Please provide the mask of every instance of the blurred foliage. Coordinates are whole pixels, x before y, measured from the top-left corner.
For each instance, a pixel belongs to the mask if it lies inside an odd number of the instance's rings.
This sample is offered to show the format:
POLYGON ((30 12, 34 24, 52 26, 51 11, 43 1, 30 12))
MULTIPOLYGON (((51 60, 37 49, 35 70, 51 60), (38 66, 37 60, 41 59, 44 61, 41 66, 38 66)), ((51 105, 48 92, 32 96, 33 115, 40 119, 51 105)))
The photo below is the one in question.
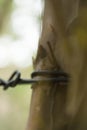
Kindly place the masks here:
MULTIPOLYGON (((15 88, 14 89, 10 88, 9 90, 5 91, 2 90, 2 88, 0 88, 0 130, 24 130, 27 124, 27 122, 29 114, 30 101, 31 95, 31 90, 29 85, 18 86, 15 88)), ((14 6, 13 4, 13 0, 0 0, 0 35, 3 35, 3 33, 8 33, 13 30, 10 29, 12 29, 10 24, 10 20, 9 20, 14 6)), ((7 68, 0 69, 0 77, 6 79, 8 79, 9 75, 13 72, 13 70, 17 69, 17 67, 11 66, 7 68)), ((31 73, 32 69, 32 67, 29 68, 19 70, 21 69, 18 68, 19 72, 20 70, 22 74, 22 77, 27 78, 31 77, 28 75, 31 73)), ((41 19, 39 15, 38 19, 39 23, 41 19)))
MULTIPOLYGON (((30 104, 31 94, 31 86, 29 85, 21 85, 23 86, 18 86, 14 88, 10 88, 6 91, 3 91, 1 87, 0 89, 0 130, 25 130, 27 124, 29 113, 30 104)), ((8 79, 9 75, 11 74, 16 67, 12 67, 14 66, 11 67, 0 69, 0 77, 6 79, 8 79)), ((24 69, 19 69, 20 73, 21 71, 22 77, 29 78, 30 76, 31 71, 32 73, 32 67, 24 69)))
POLYGON ((3 130, 24 130, 26 127, 29 114, 29 104, 31 96, 31 91, 29 85, 28 87, 26 86, 17 86, 16 88, 12 89, 10 89, 5 92, 0 89, 0 129, 3 130))
MULTIPOLYGON (((7 28, 9 23, 9 18, 12 10, 13 0, 0 0, 0 32, 1 34, 6 31, 7 28)), ((9 26, 9 28, 10 28, 10 27, 9 26)))

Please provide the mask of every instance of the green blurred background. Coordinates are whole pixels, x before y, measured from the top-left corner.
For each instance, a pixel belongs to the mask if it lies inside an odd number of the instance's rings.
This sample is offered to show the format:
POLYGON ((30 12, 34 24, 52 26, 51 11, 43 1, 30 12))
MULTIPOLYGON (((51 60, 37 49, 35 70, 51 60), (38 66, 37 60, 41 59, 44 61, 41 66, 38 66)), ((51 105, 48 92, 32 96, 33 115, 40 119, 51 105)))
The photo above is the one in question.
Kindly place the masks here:
MULTIPOLYGON (((18 87, 11 89, 13 88, 8 89, 7 91, 3 91, 1 87, 0 89, 0 130, 24 130, 26 128, 27 122, 29 115, 30 102, 31 96, 31 86, 27 85, 23 85, 25 86, 16 86, 18 87)), ((3 79, 7 79, 13 70, 17 68, 16 66, 16 68, 12 66, 9 66, 9 67, 1 69, 0 70, 0 77, 5 78, 3 79)), ((19 69, 22 74, 23 74, 22 77, 27 78, 31 77, 30 76, 31 71, 32 73, 32 69, 31 67, 29 68, 23 69, 19 69)))
MULTIPOLYGON (((37 50, 40 31, 40 23, 41 19, 42 5, 41 0, 0 0, 0 78, 7 80, 11 74, 14 70, 18 70, 22 73, 22 77, 25 78, 30 78, 30 74, 33 70, 32 63, 32 56, 36 57, 35 56, 37 50)), ((30 104, 31 94, 31 86, 27 85, 23 85, 25 86, 17 86, 17 87, 13 89, 11 88, 4 92, 1 86, 0 90, 0 130, 24 130, 26 127, 29 115, 30 104)))

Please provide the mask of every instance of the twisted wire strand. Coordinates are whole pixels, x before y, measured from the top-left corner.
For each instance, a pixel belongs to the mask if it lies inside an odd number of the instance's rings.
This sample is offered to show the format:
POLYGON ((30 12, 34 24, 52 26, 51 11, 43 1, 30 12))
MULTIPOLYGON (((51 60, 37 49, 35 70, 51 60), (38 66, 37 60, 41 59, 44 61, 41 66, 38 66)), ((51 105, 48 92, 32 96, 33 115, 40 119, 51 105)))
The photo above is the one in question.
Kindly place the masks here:
POLYGON ((2 86, 4 90, 6 90, 10 87, 14 88, 16 86, 19 84, 20 85, 25 84, 29 84, 41 82, 52 82, 56 83, 54 82, 63 83, 68 83, 69 79, 69 76, 65 73, 61 71, 54 71, 42 70, 40 71, 34 71, 31 75, 31 79, 22 79, 21 77, 21 73, 18 71, 14 71, 8 80, 6 81, 2 79, 0 79, 0 86, 2 86), (42 76, 44 77, 36 78, 36 77, 38 76, 42 76), (47 77, 48 76, 50 77, 47 77))

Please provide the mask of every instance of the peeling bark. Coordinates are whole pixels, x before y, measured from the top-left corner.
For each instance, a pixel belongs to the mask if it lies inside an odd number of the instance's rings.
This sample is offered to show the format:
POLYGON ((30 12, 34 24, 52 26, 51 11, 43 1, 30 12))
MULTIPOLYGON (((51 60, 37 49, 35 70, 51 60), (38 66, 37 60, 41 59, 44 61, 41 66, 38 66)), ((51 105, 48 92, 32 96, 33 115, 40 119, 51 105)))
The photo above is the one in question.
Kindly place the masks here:
POLYGON ((84 6, 79 2, 82 0, 45 0, 45 4, 43 22, 43 26, 40 40, 36 59, 34 63, 34 69, 37 70, 57 70, 57 71, 61 69, 70 75, 71 79, 69 85, 48 83, 42 83, 34 84, 32 88, 33 88, 31 104, 31 107, 27 130, 81 130, 86 130, 87 128, 87 106, 86 99, 87 91, 86 86, 87 82, 86 80, 87 74, 87 69, 86 64, 87 66, 86 57, 87 51, 82 45, 83 41, 79 45, 80 41, 78 36, 79 35, 75 33, 79 31, 77 30, 80 26, 80 22, 82 17, 80 14, 81 14, 83 10, 82 6, 84 6))

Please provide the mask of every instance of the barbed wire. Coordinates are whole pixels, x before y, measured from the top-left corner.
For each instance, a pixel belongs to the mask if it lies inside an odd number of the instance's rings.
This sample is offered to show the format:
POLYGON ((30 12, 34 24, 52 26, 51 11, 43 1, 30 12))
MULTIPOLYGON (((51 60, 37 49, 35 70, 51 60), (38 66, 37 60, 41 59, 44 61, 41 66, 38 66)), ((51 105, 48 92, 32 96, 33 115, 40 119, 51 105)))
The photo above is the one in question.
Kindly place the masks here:
POLYGON ((22 79, 21 77, 21 73, 18 71, 14 71, 8 80, 6 81, 2 79, 0 79, 0 86, 2 86, 4 90, 6 90, 10 87, 14 88, 15 87, 18 85, 27 84, 29 84, 41 82, 55 82, 67 84, 69 80, 69 76, 65 73, 61 71, 54 71, 42 70, 40 71, 34 71, 31 75, 31 79, 22 79))

